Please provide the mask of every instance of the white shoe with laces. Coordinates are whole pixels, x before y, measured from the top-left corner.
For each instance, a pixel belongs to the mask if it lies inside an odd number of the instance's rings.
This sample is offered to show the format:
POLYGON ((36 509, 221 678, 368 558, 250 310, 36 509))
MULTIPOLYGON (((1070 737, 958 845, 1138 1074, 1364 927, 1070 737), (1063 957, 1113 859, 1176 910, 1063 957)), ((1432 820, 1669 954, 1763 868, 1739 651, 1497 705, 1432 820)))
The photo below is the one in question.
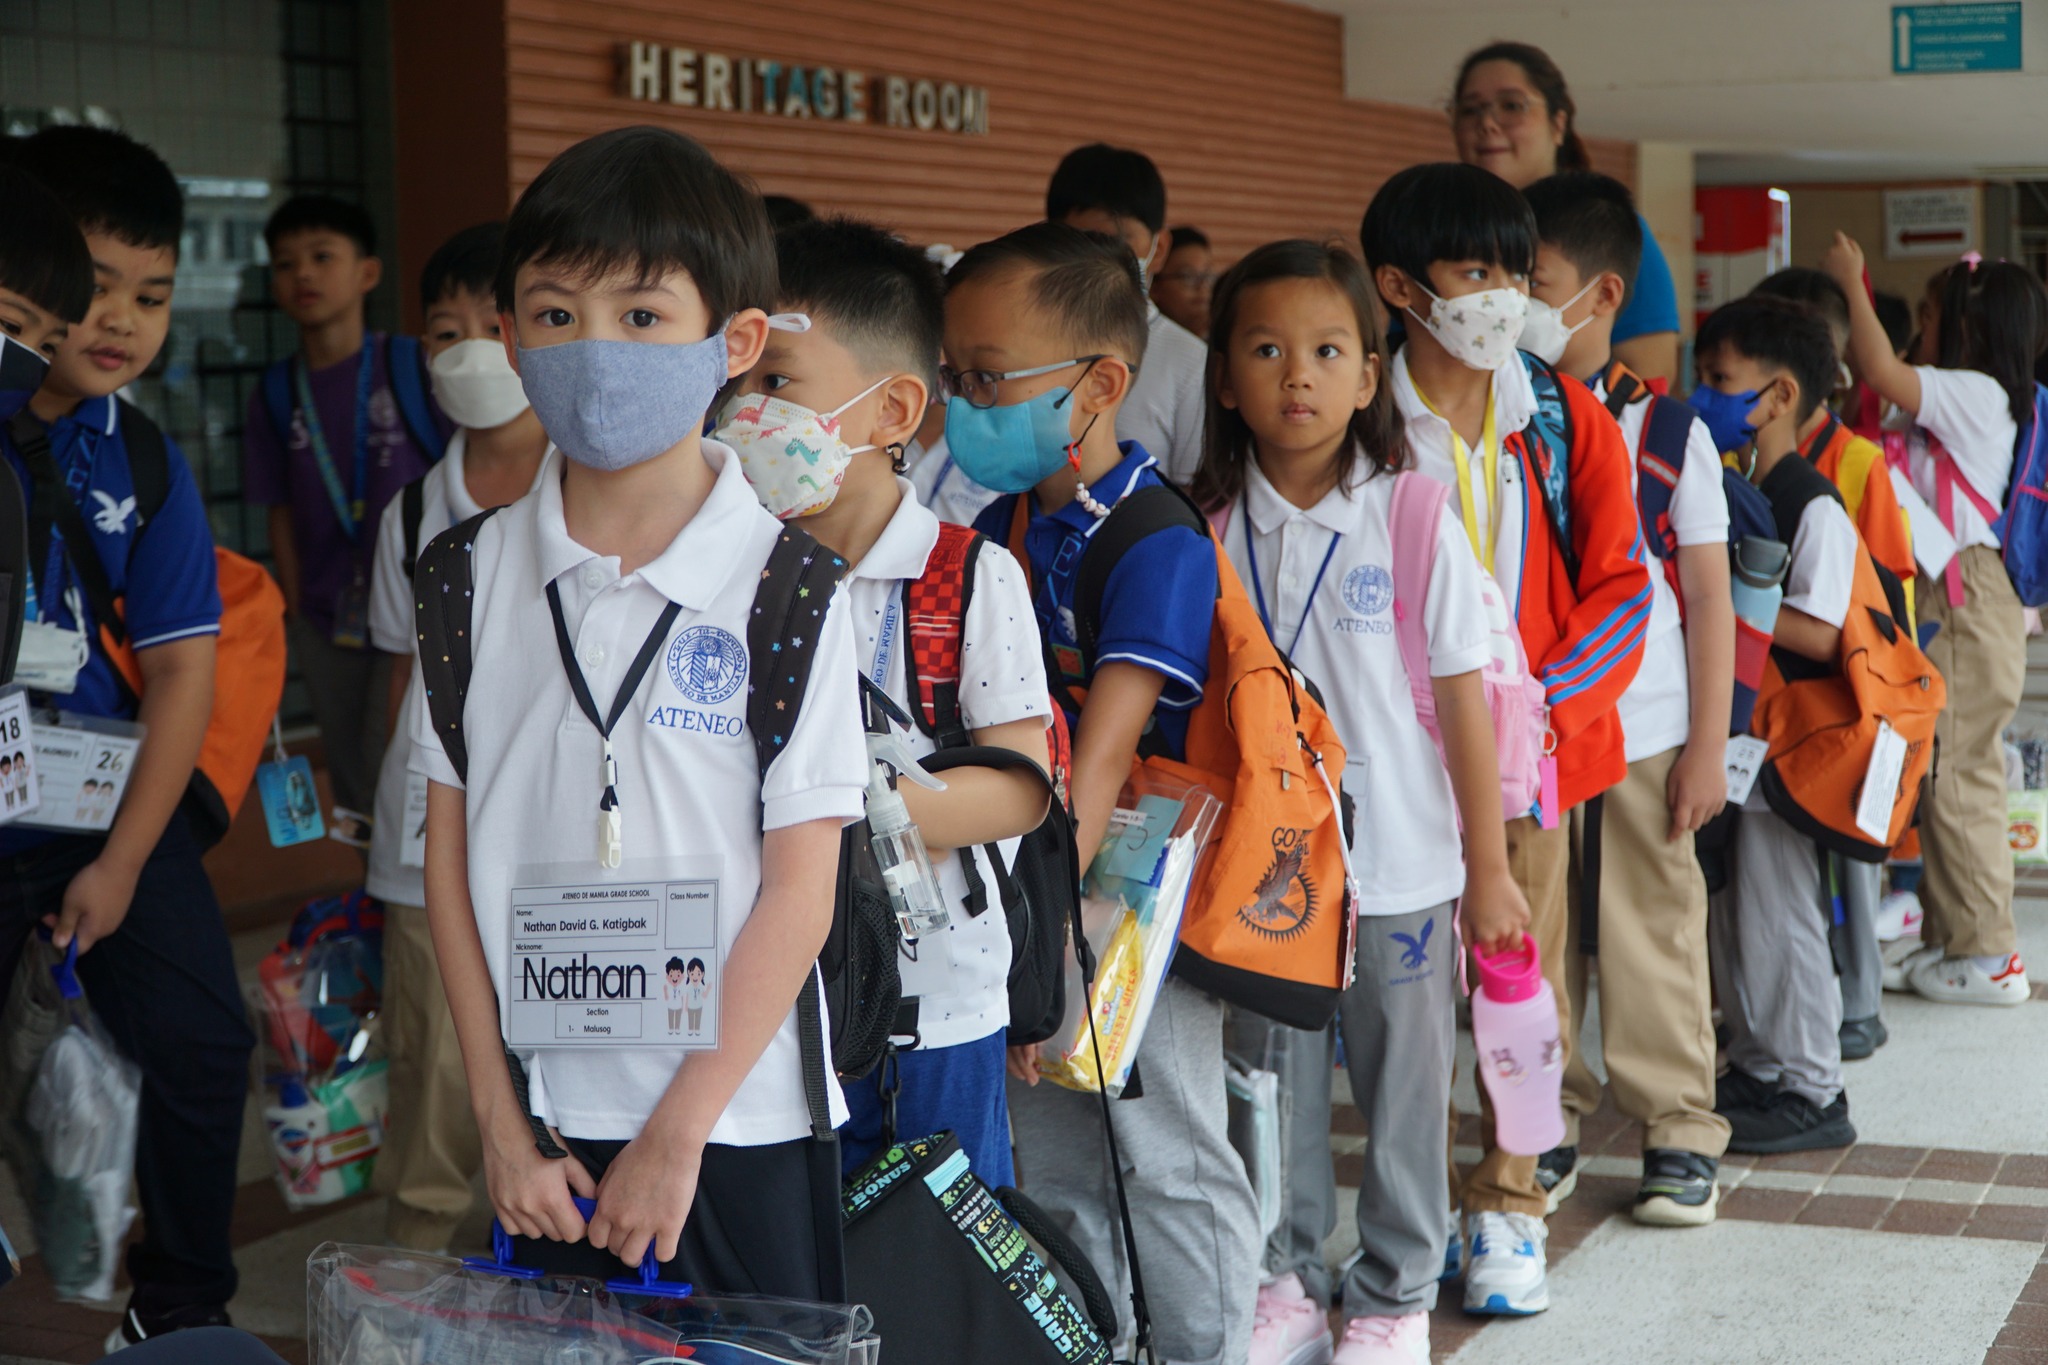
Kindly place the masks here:
POLYGON ((1344 1339, 1335 1352, 1332 1365, 1430 1365, 1429 1324, 1427 1314, 1418 1312, 1397 1317, 1375 1316, 1354 1318, 1347 1322, 1344 1339))
POLYGON ((1298 1275, 1291 1272, 1260 1287, 1247 1365, 1329 1365, 1333 1341, 1324 1310, 1316 1301, 1308 1297, 1298 1275))
POLYGON ((1549 1306, 1546 1263, 1547 1228, 1540 1218, 1520 1213, 1483 1212, 1467 1216, 1466 1233, 1468 1253, 1464 1300, 1465 1312, 1479 1315, 1524 1316, 1546 1311, 1549 1306))

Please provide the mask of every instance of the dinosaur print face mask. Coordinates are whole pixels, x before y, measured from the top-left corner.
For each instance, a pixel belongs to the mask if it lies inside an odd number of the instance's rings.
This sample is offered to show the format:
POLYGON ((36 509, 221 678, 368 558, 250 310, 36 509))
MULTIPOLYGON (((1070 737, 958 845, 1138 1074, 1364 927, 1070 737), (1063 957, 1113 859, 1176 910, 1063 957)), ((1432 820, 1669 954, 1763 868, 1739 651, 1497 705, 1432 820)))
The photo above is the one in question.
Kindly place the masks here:
POLYGON ((743 472, 766 510, 783 521, 824 511, 834 501, 853 455, 876 448, 870 444, 850 448, 839 435, 840 414, 893 379, 888 376, 823 414, 786 400, 758 393, 738 393, 725 405, 713 437, 735 449, 743 472))

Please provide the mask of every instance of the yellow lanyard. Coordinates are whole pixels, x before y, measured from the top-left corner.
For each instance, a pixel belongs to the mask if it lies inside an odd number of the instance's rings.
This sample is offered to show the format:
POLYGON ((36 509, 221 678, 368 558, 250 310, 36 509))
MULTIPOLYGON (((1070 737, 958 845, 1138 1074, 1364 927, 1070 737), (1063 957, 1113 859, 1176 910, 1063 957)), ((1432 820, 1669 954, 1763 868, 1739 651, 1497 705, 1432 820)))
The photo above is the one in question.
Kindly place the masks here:
MULTIPOLYGON (((1495 542, 1499 531, 1502 495, 1498 479, 1500 447, 1496 429, 1495 406, 1489 389, 1480 442, 1488 493, 1488 525, 1483 545, 1476 528, 1477 516, 1467 448, 1454 428, 1449 432, 1463 523, 1475 554, 1490 574, 1493 570, 1495 542)), ((1418 387, 1417 395, 1432 414, 1441 416, 1418 387)))

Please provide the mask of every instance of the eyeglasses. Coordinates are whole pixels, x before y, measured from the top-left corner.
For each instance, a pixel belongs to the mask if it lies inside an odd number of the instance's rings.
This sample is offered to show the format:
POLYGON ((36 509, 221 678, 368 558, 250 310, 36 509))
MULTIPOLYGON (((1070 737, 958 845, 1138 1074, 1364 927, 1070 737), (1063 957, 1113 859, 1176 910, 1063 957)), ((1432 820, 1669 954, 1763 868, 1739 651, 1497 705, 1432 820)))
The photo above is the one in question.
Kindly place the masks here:
POLYGON ((1475 126, 1490 120, 1503 129, 1518 126, 1530 116, 1534 107, 1530 99, 1520 94, 1508 94, 1495 101, 1479 100, 1460 101, 1452 107, 1451 113, 1455 122, 1462 125, 1475 126))
POLYGON ((1219 277, 1219 272, 1172 271, 1159 274, 1154 277, 1155 282, 1182 285, 1191 288, 1199 288, 1212 287, 1219 277))
POLYGON ((1003 381, 1041 376, 1077 365, 1096 363, 1107 357, 1106 353, 1089 355, 1041 366, 1004 372, 976 369, 957 371, 946 365, 940 366, 940 376, 943 389, 948 394, 963 397, 973 408, 988 409, 998 405, 999 386, 1003 381))

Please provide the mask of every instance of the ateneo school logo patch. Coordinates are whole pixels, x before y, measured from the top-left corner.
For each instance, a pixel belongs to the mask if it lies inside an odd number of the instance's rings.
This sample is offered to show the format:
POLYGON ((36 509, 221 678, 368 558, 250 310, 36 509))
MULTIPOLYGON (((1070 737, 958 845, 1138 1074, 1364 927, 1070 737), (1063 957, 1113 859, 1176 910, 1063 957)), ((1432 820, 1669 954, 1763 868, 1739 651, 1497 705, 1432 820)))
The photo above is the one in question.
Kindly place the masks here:
POLYGON ((1352 568, 1344 578, 1341 589, 1343 600, 1355 615, 1351 618, 1341 618, 1334 623, 1336 629, 1346 633, 1391 634, 1393 624, 1385 618, 1394 596, 1392 580, 1387 570, 1379 565, 1367 563, 1352 568))
POLYGON ((734 635, 716 626, 698 625, 683 631, 672 643, 666 657, 667 669, 676 688, 685 698, 700 705, 714 705, 724 702, 737 692, 747 677, 748 659, 745 647, 734 635))

